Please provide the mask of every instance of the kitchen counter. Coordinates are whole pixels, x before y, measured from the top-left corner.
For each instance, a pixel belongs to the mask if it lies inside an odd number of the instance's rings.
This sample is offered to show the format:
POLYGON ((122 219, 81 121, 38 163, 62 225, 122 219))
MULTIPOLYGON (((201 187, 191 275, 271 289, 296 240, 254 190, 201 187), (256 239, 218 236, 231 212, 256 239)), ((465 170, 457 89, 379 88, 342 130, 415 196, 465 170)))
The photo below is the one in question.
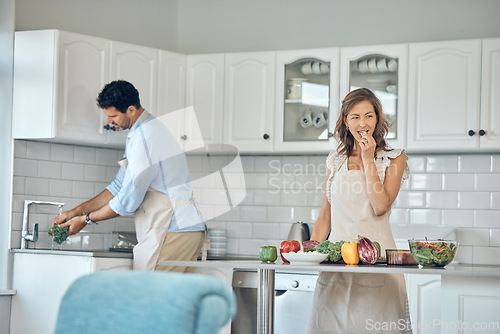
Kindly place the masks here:
POLYGON ((160 261, 159 265, 170 265, 191 267, 208 268, 212 267, 245 270, 256 270, 258 273, 257 296, 257 332, 260 334, 270 334, 274 333, 275 273, 284 271, 293 272, 341 272, 381 274, 385 273, 404 274, 419 274, 440 275, 450 279, 454 277, 462 279, 471 280, 481 278, 492 280, 497 284, 500 277, 500 266, 473 265, 459 264, 451 264, 443 268, 438 267, 399 266, 382 264, 368 265, 324 264, 312 265, 303 265, 283 264, 278 259, 278 263, 272 264, 261 263, 260 261, 250 260, 252 261, 160 261))
POLYGON ((40 249, 11 249, 10 251, 13 253, 36 254, 56 255, 67 256, 83 256, 87 257, 110 258, 119 258, 132 259, 132 253, 120 252, 115 252, 103 250, 88 251, 70 250, 62 250, 40 249))
POLYGON ((381 264, 371 265, 359 265, 351 266, 343 264, 296 265, 279 263, 273 264, 264 264, 259 261, 252 260, 248 261, 242 260, 238 260, 214 261, 208 260, 206 261, 160 261, 159 265, 171 265, 191 267, 214 267, 212 266, 240 269, 256 270, 260 269, 282 271, 318 272, 322 271, 327 272, 377 273, 423 274, 442 275, 489 277, 495 277, 500 278, 500 266, 486 265, 452 264, 445 267, 432 267, 402 266, 381 264))

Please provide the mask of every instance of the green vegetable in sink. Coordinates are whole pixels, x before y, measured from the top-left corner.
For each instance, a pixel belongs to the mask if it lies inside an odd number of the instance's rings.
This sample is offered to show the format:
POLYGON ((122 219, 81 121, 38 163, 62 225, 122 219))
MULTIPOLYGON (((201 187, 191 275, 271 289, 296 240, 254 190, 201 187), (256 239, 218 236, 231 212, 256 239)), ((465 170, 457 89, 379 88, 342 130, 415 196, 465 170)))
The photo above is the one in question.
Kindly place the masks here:
MULTIPOLYGON (((48 232, 48 234, 52 236, 55 243, 61 244, 66 240, 68 236, 69 226, 62 228, 58 226, 60 225, 54 225, 48 232)), ((69 220, 69 219, 65 221, 65 222, 69 220)))
POLYGON ((341 248, 344 241, 340 241, 333 243, 328 240, 325 240, 317 245, 315 250, 319 252, 319 253, 328 254, 327 261, 337 262, 338 261, 342 258, 341 252, 341 248))

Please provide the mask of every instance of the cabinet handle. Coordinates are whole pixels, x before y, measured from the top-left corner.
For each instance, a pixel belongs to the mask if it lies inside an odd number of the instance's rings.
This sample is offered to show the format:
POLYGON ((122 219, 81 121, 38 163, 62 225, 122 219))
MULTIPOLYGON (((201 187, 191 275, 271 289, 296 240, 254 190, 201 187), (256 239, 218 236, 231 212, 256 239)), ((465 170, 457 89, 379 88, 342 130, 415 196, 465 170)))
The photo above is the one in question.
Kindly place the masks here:
POLYGON ((480 129, 479 132, 479 136, 484 136, 486 133, 487 132, 482 129, 480 129))
POLYGON ((474 136, 475 135, 475 131, 471 130, 469 130, 468 133, 469 136, 474 136))
POLYGON ((268 138, 269 140, 269 135, 268 134, 264 134, 263 137, 263 139, 267 140, 268 138))
POLYGON ((328 132, 328 138, 330 138, 334 136, 332 132, 328 132))
POLYGON ((185 141, 186 139, 187 141, 187 135, 182 135, 180 138, 185 141))

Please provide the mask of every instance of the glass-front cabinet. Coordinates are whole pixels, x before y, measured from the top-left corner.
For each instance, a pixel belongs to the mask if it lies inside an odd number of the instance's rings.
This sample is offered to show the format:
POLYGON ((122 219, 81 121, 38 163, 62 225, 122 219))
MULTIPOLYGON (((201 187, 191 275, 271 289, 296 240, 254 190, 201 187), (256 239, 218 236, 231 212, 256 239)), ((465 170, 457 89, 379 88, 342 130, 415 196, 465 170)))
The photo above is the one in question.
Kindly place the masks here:
POLYGON ((276 135, 274 146, 276 152, 292 152, 302 153, 327 152, 336 148, 337 143, 333 137, 333 133, 338 113, 339 57, 340 53, 338 48, 330 48, 326 49, 285 51, 277 52, 276 65, 277 70, 276 83, 277 92, 275 129, 276 135))
POLYGON ((386 138, 390 146, 397 148, 404 148, 406 144, 406 135, 405 131, 406 117, 407 76, 408 68, 408 44, 403 44, 399 45, 394 45, 355 47, 341 48, 341 58, 340 99, 342 100, 349 92, 362 87, 372 90, 382 103, 384 114, 389 123, 389 130, 386 138))

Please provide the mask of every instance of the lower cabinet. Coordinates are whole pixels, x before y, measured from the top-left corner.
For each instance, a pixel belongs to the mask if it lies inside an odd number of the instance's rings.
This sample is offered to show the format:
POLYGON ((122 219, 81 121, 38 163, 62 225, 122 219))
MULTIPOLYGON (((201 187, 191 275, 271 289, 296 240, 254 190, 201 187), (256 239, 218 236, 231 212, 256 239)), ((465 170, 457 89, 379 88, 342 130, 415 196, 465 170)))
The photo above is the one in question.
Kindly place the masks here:
POLYGON ((441 294, 441 275, 436 275, 405 274, 408 295, 411 326, 414 334, 423 334, 440 333, 440 326, 441 294))
POLYGON ((13 289, 17 290, 17 294, 12 299, 10 334, 50 334, 54 332, 60 303, 64 294, 73 281, 80 277, 97 271, 108 270, 124 270, 132 268, 132 259, 114 258, 100 258, 88 256, 54 255, 50 254, 16 253, 14 257, 13 272, 13 289))

